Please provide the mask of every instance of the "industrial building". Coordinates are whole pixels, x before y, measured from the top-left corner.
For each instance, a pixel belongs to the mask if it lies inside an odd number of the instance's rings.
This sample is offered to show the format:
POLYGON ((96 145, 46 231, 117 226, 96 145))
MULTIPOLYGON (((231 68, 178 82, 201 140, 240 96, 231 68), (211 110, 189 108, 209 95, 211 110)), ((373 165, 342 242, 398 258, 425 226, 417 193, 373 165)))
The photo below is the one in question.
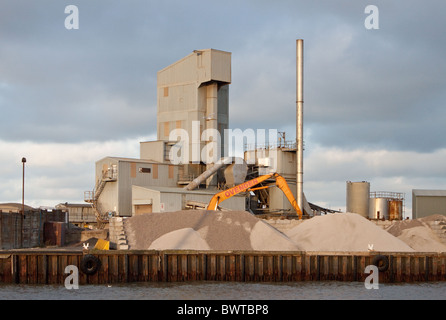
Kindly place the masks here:
POLYGON ((412 189, 412 215, 413 219, 425 217, 431 215, 446 215, 446 190, 436 190, 416 189, 412 189))
MULTIPOLYGON (((120 158, 111 156, 98 160, 95 167, 95 190, 85 192, 85 201, 91 203, 99 222, 105 223, 112 216, 124 217, 151 212, 173 211, 191 208, 204 208, 214 194, 223 189, 242 183, 246 180, 275 170, 289 182, 291 189, 296 196, 297 158, 297 142, 278 145, 273 140, 268 147, 245 149, 244 159, 228 157, 228 153, 226 132, 229 127, 229 86, 231 82, 231 53, 213 49, 195 50, 194 52, 157 72, 157 141, 140 141, 140 159, 120 158), (222 158, 231 160, 222 162, 222 158)), ((271 180, 262 184, 265 188, 260 190, 230 197, 220 205, 220 209, 237 210, 249 210, 254 213, 292 213, 292 206, 282 192, 277 188, 266 188, 275 181, 271 180)), ((311 215, 320 207, 310 205, 305 199, 303 207, 306 214, 311 215)))
MULTIPOLYGON (((229 87, 231 83, 231 53, 213 49, 196 50, 157 72, 157 140, 140 142, 140 159, 107 157, 96 162, 95 190, 85 192, 85 201, 91 203, 97 218, 105 224, 111 216, 126 217, 144 213, 182 210, 189 208, 205 208, 212 196, 221 191, 259 176, 275 172, 285 178, 305 217, 336 212, 308 202, 303 191, 302 141, 303 75, 303 42, 297 39, 296 120, 296 141, 286 141, 284 133, 262 146, 244 147, 244 158, 230 158, 228 144, 232 138, 227 132, 229 127, 229 87)), ((347 181, 347 211, 356 213, 373 220, 398 220, 404 217, 404 194, 395 192, 370 192, 370 183, 365 181, 357 182, 347 181)), ((291 217, 295 208, 279 188, 274 188, 274 182, 272 178, 260 183, 257 189, 228 198, 219 208, 225 210, 247 210, 256 214, 285 214, 291 217)), ((413 190, 413 218, 432 214, 445 214, 446 191, 413 190)))
MULTIPOLYGON (((197 50, 182 59, 159 71, 157 75, 157 141, 141 143, 141 158, 172 163, 171 154, 171 149, 177 142, 177 137, 184 136, 188 139, 183 149, 184 155, 179 180, 185 183, 192 178, 198 176, 205 170, 203 166, 202 151, 206 144, 215 141, 217 137, 210 136, 214 132, 218 132, 221 143, 215 156, 217 160, 226 155, 224 133, 228 129, 229 117, 229 85, 231 81, 231 53, 213 49, 197 50)), ((217 187, 217 175, 206 181, 207 186, 217 187)), ((212 166, 212 161, 207 163, 207 167, 212 166)))
MULTIPOLYGON (((213 165, 213 163, 201 161, 202 150, 207 144, 215 142, 215 137, 208 134, 213 129, 220 133, 222 142, 216 155, 218 158, 225 154, 224 141, 224 130, 228 128, 229 96, 229 85, 231 81, 231 53, 214 49, 198 50, 158 72, 157 77, 157 134, 158 140, 140 142, 140 159, 107 157, 96 162, 95 173, 95 190, 85 192, 85 201, 91 203, 98 217, 104 222, 111 216, 126 217, 141 213, 179 210, 191 206, 204 206, 215 192, 209 190, 217 189, 219 178, 224 180, 222 170, 197 186, 208 190, 188 191, 183 188, 213 165), (187 150, 187 154, 183 154, 179 163, 172 162, 172 155, 179 152, 175 149, 179 141, 177 137, 187 136, 186 144, 181 151, 187 150)), ((245 197, 234 197, 225 202, 224 207, 236 210, 245 210, 245 197)))
POLYGON ((88 204, 70 203, 60 203, 54 207, 56 210, 60 210, 67 213, 68 217, 68 222, 74 225, 81 227, 87 225, 96 225, 96 217, 92 207, 88 204))
POLYGON ((167 163, 156 162, 151 160, 136 159, 112 157, 106 157, 96 162, 96 170, 95 178, 97 182, 94 192, 87 192, 86 200, 93 203, 94 208, 102 214, 121 216, 130 216, 133 210, 132 205, 132 185, 146 187, 153 186, 176 187, 178 179, 178 166, 171 165, 167 163))
MULTIPOLYGON (((296 194, 296 142, 284 141, 281 143, 274 143, 259 147, 251 148, 247 148, 244 152, 244 159, 249 165, 248 177, 253 177, 257 175, 263 175, 272 172, 276 172, 287 180, 288 184, 294 195, 296 194)), ((251 199, 250 204, 251 211, 258 214, 265 213, 290 213, 293 209, 291 204, 281 190, 277 188, 270 188, 254 191, 254 195, 251 199)), ((303 209, 309 215, 317 214, 315 207, 313 206, 304 199, 303 209)), ((268 180, 266 184, 274 183, 274 180, 268 180)))

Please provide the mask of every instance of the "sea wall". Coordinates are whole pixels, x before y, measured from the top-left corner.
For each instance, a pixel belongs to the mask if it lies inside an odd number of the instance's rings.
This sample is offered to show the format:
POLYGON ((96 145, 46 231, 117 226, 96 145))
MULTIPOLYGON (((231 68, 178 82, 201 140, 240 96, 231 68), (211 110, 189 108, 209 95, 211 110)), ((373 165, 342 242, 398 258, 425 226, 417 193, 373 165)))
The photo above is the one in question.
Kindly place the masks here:
POLYGON ((0 251, 0 283, 42 284, 63 284, 66 277, 65 268, 70 265, 79 268, 79 284, 101 284, 135 282, 164 282, 209 281, 270 282, 315 281, 335 280, 340 281, 363 281, 370 275, 365 272, 367 265, 373 265, 377 256, 384 257, 388 266, 380 265, 379 283, 427 281, 446 281, 446 254, 418 253, 387 253, 369 252, 359 253, 337 252, 268 252, 250 251, 228 252, 206 251, 150 251, 116 250, 93 252, 43 251, 13 251, 0 251), (93 256, 97 261, 97 269, 88 274, 82 271, 82 266, 86 259, 93 256))

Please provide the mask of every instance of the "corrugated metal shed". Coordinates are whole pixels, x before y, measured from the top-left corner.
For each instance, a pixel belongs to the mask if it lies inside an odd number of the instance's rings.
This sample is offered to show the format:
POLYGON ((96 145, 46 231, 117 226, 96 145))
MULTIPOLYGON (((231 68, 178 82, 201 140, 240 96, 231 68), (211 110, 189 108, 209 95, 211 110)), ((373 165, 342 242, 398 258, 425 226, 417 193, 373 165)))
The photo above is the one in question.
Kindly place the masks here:
POLYGON ((69 222, 74 224, 91 223, 96 223, 96 217, 91 204, 67 203, 61 203, 57 205, 56 204, 55 208, 60 210, 64 210, 68 212, 68 216, 69 222))
MULTIPOLYGON (((216 191, 201 189, 192 191, 188 191, 182 188, 156 187, 143 187, 133 186, 132 190, 133 214, 156 212, 171 212, 185 209, 187 205, 198 204, 207 204, 216 192, 216 191), (136 206, 145 206, 146 212, 141 211, 137 212, 136 206)), ((219 207, 229 210, 245 210, 245 196, 234 196, 224 201, 219 207)))
POLYGON ((446 190, 436 190, 416 189, 412 189, 412 218, 419 218, 437 214, 446 215, 446 190))
POLYGON ((417 189, 413 189, 412 191, 414 196, 421 196, 438 197, 446 197, 446 190, 433 190, 417 189))

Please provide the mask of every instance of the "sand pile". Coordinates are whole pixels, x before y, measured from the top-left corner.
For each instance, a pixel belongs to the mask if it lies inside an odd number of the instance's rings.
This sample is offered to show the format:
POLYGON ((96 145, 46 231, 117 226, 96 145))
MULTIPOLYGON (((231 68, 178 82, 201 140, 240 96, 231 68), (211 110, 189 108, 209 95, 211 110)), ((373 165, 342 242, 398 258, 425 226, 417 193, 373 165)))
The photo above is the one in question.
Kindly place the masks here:
POLYGON ((150 249, 162 250, 171 249, 209 250, 254 250, 277 251, 297 251, 302 250, 283 234, 260 219, 245 211, 223 211, 185 210, 175 212, 153 213, 135 216, 125 220, 124 227, 130 249, 135 249, 139 250, 150 249))
POLYGON ((360 215, 353 213, 338 213, 321 216, 317 216, 304 222, 288 231, 286 235, 305 251, 329 251, 352 252, 361 252, 368 251, 368 246, 372 244, 375 251, 392 252, 414 252, 413 249, 401 240, 392 235, 360 215))
POLYGON ((395 221, 390 227, 386 229, 389 233, 403 241, 416 251, 421 252, 446 252, 446 245, 442 243, 440 239, 430 227, 429 222, 434 221, 442 221, 446 222, 446 216, 434 215, 428 217, 410 220, 395 221))
POLYGON ((373 245, 373 251, 390 252, 446 252, 446 247, 428 225, 432 222, 439 219, 446 222, 446 217, 438 216, 412 220, 395 221, 390 227, 385 230, 360 215, 353 213, 339 213, 313 217, 283 233, 262 220, 245 211, 219 211, 185 210, 175 212, 155 213, 140 215, 129 218, 124 221, 124 227, 130 249, 143 250, 149 249, 162 250, 223 250, 228 251, 239 250, 280 251, 327 251, 350 252, 365 252, 369 250, 369 245, 373 245))

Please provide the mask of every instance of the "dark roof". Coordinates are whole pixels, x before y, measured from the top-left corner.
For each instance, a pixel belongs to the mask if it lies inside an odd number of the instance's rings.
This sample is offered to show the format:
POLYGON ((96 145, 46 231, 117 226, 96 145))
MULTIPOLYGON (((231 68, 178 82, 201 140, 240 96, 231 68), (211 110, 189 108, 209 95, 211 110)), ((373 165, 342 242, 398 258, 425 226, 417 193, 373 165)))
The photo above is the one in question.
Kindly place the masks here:
POLYGON ((340 211, 324 208, 316 205, 312 203, 309 203, 310 208, 313 210, 314 210, 327 213, 339 213, 340 211))

